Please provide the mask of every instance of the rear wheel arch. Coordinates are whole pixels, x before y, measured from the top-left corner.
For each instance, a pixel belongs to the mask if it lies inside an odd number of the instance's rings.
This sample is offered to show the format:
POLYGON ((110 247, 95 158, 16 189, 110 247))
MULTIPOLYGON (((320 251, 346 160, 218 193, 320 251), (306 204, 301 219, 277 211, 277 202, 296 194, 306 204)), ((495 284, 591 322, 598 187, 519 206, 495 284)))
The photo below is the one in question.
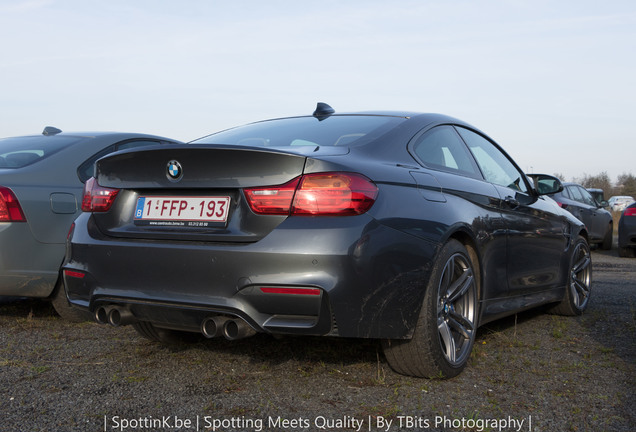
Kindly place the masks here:
POLYGON ((434 261, 431 278, 427 281, 425 294, 413 337, 405 340, 382 340, 382 346, 386 359, 395 371, 402 374, 421 377, 453 377, 460 373, 468 362, 474 341, 478 324, 478 292, 479 281, 475 274, 478 263, 473 260, 477 254, 473 245, 466 245, 456 237, 449 237, 441 246, 434 261))
MULTIPOLYGON (((459 241, 467 250, 474 265, 474 270, 477 274, 476 280, 477 280, 477 298, 478 304, 481 299, 482 292, 481 288, 483 283, 482 276, 482 257, 479 249, 477 245, 477 242, 472 234, 464 230, 457 230, 450 235, 444 242, 444 244, 452 239, 459 241)), ((479 310, 478 315, 479 317, 479 310)))

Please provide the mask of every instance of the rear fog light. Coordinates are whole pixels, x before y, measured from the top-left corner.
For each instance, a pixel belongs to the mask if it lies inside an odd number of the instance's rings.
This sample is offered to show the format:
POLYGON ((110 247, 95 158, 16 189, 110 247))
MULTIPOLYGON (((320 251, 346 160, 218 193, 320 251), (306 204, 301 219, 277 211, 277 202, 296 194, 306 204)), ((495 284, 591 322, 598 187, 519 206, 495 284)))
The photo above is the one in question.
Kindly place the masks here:
POLYGON ((317 296, 321 294, 321 290, 317 288, 308 288, 274 287, 261 287, 260 289, 263 293, 270 294, 283 294, 306 295, 312 295, 317 296))
POLYGON ((65 269, 64 271, 64 275, 68 277, 80 279, 82 279, 85 277, 85 273, 71 270, 65 269))

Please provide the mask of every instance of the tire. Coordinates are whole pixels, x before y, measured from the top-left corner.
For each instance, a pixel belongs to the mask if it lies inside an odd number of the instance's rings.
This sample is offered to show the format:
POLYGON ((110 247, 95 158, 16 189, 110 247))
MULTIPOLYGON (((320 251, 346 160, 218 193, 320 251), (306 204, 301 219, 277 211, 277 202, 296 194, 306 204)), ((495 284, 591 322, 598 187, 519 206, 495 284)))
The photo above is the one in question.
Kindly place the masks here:
POLYGON ((166 345, 180 345, 199 342, 203 339, 203 336, 197 333, 173 330, 156 327, 150 322, 141 321, 132 324, 133 328, 142 336, 145 338, 155 342, 159 342, 166 345))
POLYGON ((435 262, 427 285, 423 303, 412 339, 408 340, 384 340, 382 344, 384 353, 390 366, 398 373, 417 377, 440 378, 450 378, 459 374, 465 367, 470 356, 476 335, 478 311, 479 270, 475 265, 466 247, 456 240, 451 240, 441 248, 435 262))
POLYGON ((613 224, 610 223, 607 231, 604 237, 602 244, 600 245, 602 250, 611 250, 613 241, 613 224))
POLYGON ((73 307, 68 302, 62 280, 60 278, 57 283, 50 298, 53 308, 62 319, 71 322, 79 322, 90 321, 91 317, 90 313, 81 310, 73 307))
POLYGON ((581 315, 588 305, 591 292, 592 270, 592 264, 589 245, 585 238, 579 236, 573 245, 573 253, 570 261, 568 281, 566 286, 564 299, 549 311, 560 315, 575 316, 581 315))
POLYGON ((636 249, 631 247, 619 247, 619 256, 621 257, 628 258, 632 258, 636 257, 636 249))

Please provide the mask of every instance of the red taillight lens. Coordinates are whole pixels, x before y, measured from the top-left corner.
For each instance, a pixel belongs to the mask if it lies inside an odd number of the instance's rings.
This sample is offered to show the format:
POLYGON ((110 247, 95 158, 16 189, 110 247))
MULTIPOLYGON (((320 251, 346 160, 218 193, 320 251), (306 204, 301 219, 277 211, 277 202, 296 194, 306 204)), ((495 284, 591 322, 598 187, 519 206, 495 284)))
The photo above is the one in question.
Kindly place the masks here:
POLYGON ((267 187, 249 188, 244 190, 250 208, 257 214, 342 216, 357 215, 367 212, 375 201, 378 191, 377 186, 364 176, 353 173, 317 173, 300 176, 283 185, 267 187))
POLYGON ((362 175, 350 173, 323 173, 319 174, 311 174, 303 176, 295 196, 292 208, 292 215, 340 215, 345 216, 365 213, 374 204, 378 189, 371 181, 362 175))
POLYGON ((636 216, 636 208, 628 208, 624 211, 623 215, 626 216, 636 216))
POLYGON ((84 188, 84 193, 82 203, 82 211, 87 212, 107 212, 111 207, 119 191, 118 189, 106 188, 99 185, 95 178, 91 177, 86 182, 84 188))
POLYGON ((0 187, 0 222, 26 222, 26 219, 17 198, 11 189, 4 187, 0 187))
POLYGON ((300 177, 297 177, 289 182, 279 186, 251 188, 244 190, 248 203, 253 211, 258 214, 265 214, 288 215, 291 205, 300 177))
POLYGON ((85 273, 82 272, 65 269, 64 272, 64 274, 65 276, 79 279, 83 279, 85 277, 85 273))
POLYGON ((558 207, 560 207, 564 209, 567 209, 568 205, 560 202, 558 201, 555 202, 560 206, 558 207))

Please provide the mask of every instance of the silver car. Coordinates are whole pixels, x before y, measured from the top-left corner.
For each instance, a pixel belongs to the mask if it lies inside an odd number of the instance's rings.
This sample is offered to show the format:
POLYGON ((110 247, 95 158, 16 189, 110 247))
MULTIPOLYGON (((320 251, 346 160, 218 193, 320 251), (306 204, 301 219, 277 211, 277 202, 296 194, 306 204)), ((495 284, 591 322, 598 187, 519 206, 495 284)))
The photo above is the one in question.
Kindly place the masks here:
POLYGON ((41 135, 15 137, 0 139, 0 296, 34 297, 51 299, 57 312, 63 317, 72 320, 82 319, 80 315, 68 305, 59 275, 59 268, 64 258, 66 237, 73 221, 80 213, 84 182, 93 175, 94 163, 98 158, 115 151, 146 146, 178 143, 177 141, 157 136, 132 133, 62 133, 59 129, 47 127, 41 135))
POLYGON ((628 206, 635 201, 633 197, 629 196, 612 196, 608 202, 610 207, 612 211, 618 212, 622 212, 628 206))

